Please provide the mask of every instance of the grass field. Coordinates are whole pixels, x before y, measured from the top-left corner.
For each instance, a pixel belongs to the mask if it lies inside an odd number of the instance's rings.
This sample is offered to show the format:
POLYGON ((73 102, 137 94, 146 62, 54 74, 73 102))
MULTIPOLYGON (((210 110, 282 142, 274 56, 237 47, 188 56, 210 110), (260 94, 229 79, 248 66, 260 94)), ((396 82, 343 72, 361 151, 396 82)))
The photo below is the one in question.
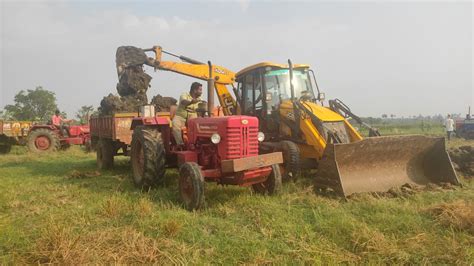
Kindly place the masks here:
MULTIPOLYGON (((275 197, 252 195, 251 189, 207 184, 206 191, 207 208, 197 212, 188 212, 181 207, 177 193, 176 171, 168 170, 166 186, 155 190, 142 192, 133 187, 130 177, 128 158, 119 159, 113 171, 97 172, 95 168, 95 154, 85 154, 78 146, 66 151, 41 156, 27 153, 23 147, 15 147, 12 154, 0 156, 0 260, 1 264, 42 263, 79 264, 84 263, 216 263, 222 264, 234 263, 292 263, 401 263, 468 264, 474 262, 474 182, 462 179, 464 186, 453 189, 426 191, 394 198, 365 195, 346 201, 315 195, 312 191, 310 178, 302 178, 298 182, 285 184, 283 194, 275 197)), ((457 140, 449 145, 474 144, 457 140)))

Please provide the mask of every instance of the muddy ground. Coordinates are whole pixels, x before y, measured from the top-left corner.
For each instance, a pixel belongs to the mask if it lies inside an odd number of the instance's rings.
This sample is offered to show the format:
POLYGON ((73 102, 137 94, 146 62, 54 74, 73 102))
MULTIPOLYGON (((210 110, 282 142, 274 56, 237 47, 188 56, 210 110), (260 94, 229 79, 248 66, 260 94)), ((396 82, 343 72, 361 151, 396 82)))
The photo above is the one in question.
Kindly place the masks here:
POLYGON ((467 145, 464 146, 462 146, 449 149, 449 154, 456 170, 462 174, 466 178, 474 178, 474 147, 467 145))

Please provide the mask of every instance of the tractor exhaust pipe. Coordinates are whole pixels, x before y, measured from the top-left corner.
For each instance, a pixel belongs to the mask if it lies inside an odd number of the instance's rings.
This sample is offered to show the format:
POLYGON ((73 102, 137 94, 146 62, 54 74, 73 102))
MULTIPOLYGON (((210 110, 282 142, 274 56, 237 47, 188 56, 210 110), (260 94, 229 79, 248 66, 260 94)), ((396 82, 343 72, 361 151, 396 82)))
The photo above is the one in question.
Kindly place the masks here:
POLYGON ((211 117, 213 112, 214 104, 214 79, 212 75, 212 66, 211 61, 208 61, 209 71, 209 77, 207 81, 208 89, 208 116, 211 117))

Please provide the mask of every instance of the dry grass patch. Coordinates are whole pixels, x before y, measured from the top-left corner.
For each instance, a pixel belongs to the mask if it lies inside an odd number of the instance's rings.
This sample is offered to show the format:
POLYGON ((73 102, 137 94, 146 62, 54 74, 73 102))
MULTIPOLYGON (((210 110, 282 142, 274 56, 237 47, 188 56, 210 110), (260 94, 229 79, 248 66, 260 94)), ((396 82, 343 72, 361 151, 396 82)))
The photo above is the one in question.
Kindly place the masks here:
POLYGON ((61 225, 50 223, 47 229, 42 232, 40 237, 36 243, 35 248, 30 254, 26 263, 46 263, 71 265, 95 263, 144 264, 154 263, 163 264, 183 264, 188 263, 184 257, 189 252, 189 248, 182 244, 177 243, 171 240, 160 238, 156 239, 145 236, 144 234, 131 227, 105 229, 95 232, 78 232, 61 225))
POLYGON ((426 211, 436 219, 440 224, 462 230, 465 230, 470 233, 474 235, 474 203, 463 200, 458 200, 451 203, 444 203, 436 205, 429 207, 426 211))
POLYGON ((148 197, 141 197, 136 204, 135 203, 134 209, 136 213, 139 217, 143 217, 147 216, 151 214, 153 210, 153 204, 148 197))
POLYGON ((112 195, 104 200, 104 202, 103 202, 100 210, 101 214, 109 218, 114 218, 118 217, 122 215, 126 212, 129 211, 129 207, 128 203, 124 198, 117 195, 112 195))

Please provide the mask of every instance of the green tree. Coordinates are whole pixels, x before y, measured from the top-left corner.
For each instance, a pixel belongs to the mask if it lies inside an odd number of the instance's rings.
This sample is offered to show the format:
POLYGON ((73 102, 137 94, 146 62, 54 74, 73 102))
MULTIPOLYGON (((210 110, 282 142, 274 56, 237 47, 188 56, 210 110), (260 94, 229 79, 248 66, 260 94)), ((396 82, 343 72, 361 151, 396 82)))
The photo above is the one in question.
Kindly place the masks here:
POLYGON ((0 113, 0 120, 11 120, 12 118, 11 114, 7 111, 5 110, 1 110, 0 113))
POLYGON ((28 90, 26 91, 22 90, 17 94, 15 95, 14 100, 15 104, 11 105, 6 105, 4 109, 11 114, 12 118, 19 120, 47 121, 54 113, 57 108, 55 93, 44 89, 40 85, 34 90, 28 90))
POLYGON ((76 112, 76 116, 79 120, 81 124, 87 124, 88 122, 89 117, 94 113, 94 107, 91 105, 84 105, 76 112))

